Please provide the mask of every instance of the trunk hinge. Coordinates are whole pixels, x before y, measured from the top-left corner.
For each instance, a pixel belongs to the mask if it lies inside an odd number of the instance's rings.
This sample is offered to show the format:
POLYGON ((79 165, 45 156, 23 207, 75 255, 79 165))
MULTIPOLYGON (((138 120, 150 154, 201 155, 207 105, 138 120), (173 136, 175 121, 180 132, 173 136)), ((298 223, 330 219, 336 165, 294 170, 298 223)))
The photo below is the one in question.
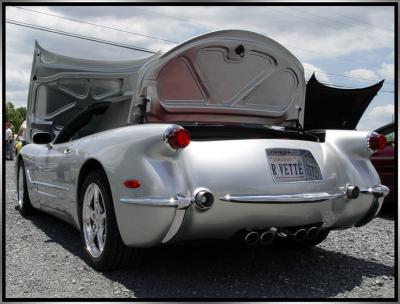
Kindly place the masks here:
POLYGON ((146 116, 147 109, 147 105, 150 101, 150 99, 149 99, 144 96, 139 96, 138 100, 139 102, 135 104, 135 107, 133 115, 134 117, 133 121, 139 124, 143 124, 145 120, 146 116))

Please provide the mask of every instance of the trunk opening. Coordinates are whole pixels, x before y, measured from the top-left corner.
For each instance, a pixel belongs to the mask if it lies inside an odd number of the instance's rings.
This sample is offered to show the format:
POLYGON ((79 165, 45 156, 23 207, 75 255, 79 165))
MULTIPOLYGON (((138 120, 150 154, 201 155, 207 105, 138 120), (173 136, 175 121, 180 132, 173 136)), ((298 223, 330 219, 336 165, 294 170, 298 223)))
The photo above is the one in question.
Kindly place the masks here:
POLYGON ((250 139, 287 139, 308 141, 317 142, 325 142, 325 132, 321 130, 315 131, 300 132, 296 130, 281 129, 281 130, 261 125, 248 125, 244 124, 238 125, 191 125, 179 124, 189 131, 192 140, 197 141, 220 140, 250 139))

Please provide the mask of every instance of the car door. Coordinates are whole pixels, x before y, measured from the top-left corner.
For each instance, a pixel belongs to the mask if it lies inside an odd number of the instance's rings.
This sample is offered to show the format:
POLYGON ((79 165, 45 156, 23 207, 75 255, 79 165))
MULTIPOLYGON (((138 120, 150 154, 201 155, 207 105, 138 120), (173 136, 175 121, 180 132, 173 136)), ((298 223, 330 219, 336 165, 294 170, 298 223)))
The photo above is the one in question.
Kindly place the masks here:
POLYGON ((98 131, 98 126, 102 121, 104 114, 111 104, 103 102, 102 103, 93 105, 75 116, 64 128, 54 140, 52 144, 48 145, 48 149, 41 159, 40 162, 42 169, 39 174, 40 183, 38 184, 46 206, 55 210, 55 211, 69 214, 75 209, 76 199, 76 181, 78 173, 77 171, 78 151, 77 149, 80 139, 90 136, 98 131))
POLYGON ((74 199, 71 187, 72 174, 71 173, 71 165, 74 161, 74 153, 76 144, 68 142, 69 143, 54 144, 47 145, 46 150, 41 155, 36 157, 36 162, 40 168, 36 173, 36 182, 41 204, 44 207, 52 209, 56 212, 64 213, 69 208, 65 207, 74 199))

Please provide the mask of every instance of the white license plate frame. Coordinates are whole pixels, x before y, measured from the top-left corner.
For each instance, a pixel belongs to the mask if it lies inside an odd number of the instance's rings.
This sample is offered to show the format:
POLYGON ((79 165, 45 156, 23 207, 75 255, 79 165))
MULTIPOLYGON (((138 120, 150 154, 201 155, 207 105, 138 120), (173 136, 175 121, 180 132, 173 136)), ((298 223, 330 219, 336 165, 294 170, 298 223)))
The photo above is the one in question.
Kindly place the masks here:
POLYGON ((272 178, 275 183, 287 183, 310 182, 319 182, 323 181, 323 176, 320 168, 314 157, 310 151, 301 149, 272 148, 274 149, 266 149, 266 155, 272 178))

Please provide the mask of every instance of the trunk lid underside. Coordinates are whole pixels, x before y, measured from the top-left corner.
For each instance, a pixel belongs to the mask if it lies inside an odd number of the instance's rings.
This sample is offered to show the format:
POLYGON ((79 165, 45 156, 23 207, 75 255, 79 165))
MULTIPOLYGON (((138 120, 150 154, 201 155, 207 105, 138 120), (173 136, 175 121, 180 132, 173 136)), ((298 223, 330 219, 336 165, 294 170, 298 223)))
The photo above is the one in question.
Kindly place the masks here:
MULTIPOLYGON (((149 100, 146 114, 148 122, 197 122, 252 123, 277 125, 288 119, 295 119, 299 116, 298 109, 304 106, 305 85, 303 68, 300 62, 282 46, 267 37, 250 32, 235 30, 226 30, 203 35, 183 43, 163 55, 158 54, 143 59, 128 61, 100 61, 72 58, 47 51, 36 43, 34 54, 28 102, 28 133, 30 138, 34 129, 51 132, 56 136, 70 120, 79 112, 92 104, 105 101, 114 102, 133 98, 133 105, 139 103, 139 96, 144 96, 149 100)), ((127 112, 127 121, 131 121, 135 110, 127 112)), ((303 115, 300 111, 300 122, 303 115)))

